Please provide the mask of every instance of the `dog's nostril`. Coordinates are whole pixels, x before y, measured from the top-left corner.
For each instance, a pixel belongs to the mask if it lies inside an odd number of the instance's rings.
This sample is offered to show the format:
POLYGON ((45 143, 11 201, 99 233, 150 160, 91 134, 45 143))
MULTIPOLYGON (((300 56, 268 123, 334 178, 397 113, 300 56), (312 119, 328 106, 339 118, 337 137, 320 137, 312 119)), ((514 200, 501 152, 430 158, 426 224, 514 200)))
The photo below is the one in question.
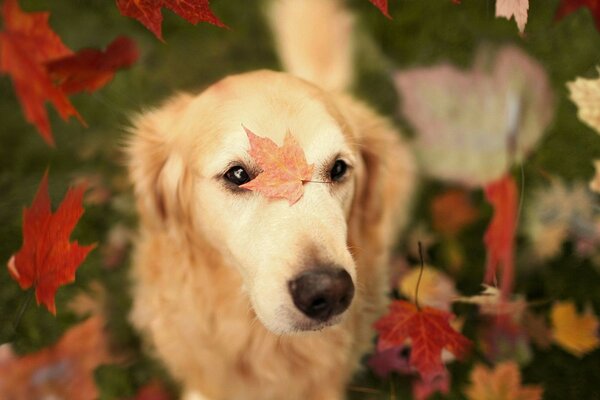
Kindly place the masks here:
POLYGON ((351 277, 343 268, 322 267, 307 271, 299 275, 289 283, 289 290, 292 296, 293 301, 297 308, 309 317, 317 320, 324 321, 345 311, 351 302, 354 292, 354 287, 351 277))

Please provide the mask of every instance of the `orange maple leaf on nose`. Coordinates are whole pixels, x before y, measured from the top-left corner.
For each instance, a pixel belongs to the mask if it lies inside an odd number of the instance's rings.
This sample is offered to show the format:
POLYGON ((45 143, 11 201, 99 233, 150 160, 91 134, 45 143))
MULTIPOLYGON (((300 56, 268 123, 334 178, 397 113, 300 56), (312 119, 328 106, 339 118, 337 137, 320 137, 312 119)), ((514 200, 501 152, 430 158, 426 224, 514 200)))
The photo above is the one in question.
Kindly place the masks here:
POLYGON ((75 280, 75 272, 95 245, 82 246, 75 242, 70 242, 69 238, 84 210, 82 206, 82 200, 85 189, 85 185, 80 185, 68 191, 55 213, 51 213, 50 199, 48 191, 48 173, 43 178, 30 209, 26 208, 23 213, 23 244, 20 250, 9 259, 8 268, 11 277, 19 283, 22 289, 35 288, 36 299, 38 304, 44 304, 52 314, 56 314, 56 310, 54 297, 58 287, 75 280))
POLYGON ((250 142, 249 154, 256 162, 262 170, 258 176, 249 182, 242 185, 240 187, 258 192, 271 199, 287 199, 291 206, 302 197, 304 183, 311 180, 314 164, 308 165, 303 151, 294 137, 288 132, 285 137, 283 146, 279 147, 271 139, 258 136, 244 126, 244 129, 250 142))

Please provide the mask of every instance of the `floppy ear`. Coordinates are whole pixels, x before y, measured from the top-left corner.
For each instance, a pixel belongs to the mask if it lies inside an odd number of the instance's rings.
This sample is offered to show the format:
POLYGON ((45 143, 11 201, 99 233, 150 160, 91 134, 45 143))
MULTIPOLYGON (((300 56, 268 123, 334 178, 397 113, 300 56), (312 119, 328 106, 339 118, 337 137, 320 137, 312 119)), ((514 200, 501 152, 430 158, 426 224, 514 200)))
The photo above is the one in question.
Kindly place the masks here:
POLYGON ((377 268, 388 263, 389 252, 400 230, 406 224, 416 179, 416 172, 414 159, 408 145, 402 140, 399 133, 389 122, 372 111, 367 107, 349 98, 342 98, 339 104, 358 145, 362 161, 356 170, 356 189, 349 220, 349 244, 359 264, 372 265, 377 268))
POLYGON ((144 225, 151 228, 162 229, 177 226, 174 222, 189 218, 191 193, 193 181, 187 167, 184 155, 176 151, 178 147, 173 144, 177 141, 175 124, 191 100, 190 95, 179 95, 166 102, 162 107, 139 115, 134 119, 132 135, 126 148, 126 152, 130 179, 133 184, 138 211, 144 225))

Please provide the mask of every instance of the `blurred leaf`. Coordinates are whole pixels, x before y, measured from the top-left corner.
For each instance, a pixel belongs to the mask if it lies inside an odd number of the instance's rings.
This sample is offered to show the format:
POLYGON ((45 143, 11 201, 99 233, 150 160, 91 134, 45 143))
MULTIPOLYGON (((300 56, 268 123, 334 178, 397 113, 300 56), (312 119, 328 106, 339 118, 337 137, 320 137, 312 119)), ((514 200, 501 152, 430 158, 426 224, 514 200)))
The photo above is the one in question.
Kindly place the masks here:
POLYGON ((426 264, 422 271, 419 267, 413 267, 400 281, 398 286, 400 293, 412 302, 416 302, 415 295, 415 291, 418 282, 419 283, 418 298, 419 304, 446 311, 450 311, 452 301, 459 297, 455 288, 454 281, 447 275, 441 271, 426 264), (420 283, 419 280, 419 275, 421 275, 420 283))
POLYGON ((491 60, 482 49, 477 56, 477 61, 471 70, 463 71, 447 64, 396 72, 395 83, 403 99, 402 112, 417 132, 416 147, 426 172, 434 177, 473 186, 481 186, 500 178, 514 162, 520 162, 534 148, 552 118, 553 101, 550 87, 546 73, 539 64, 519 49, 507 46, 502 48, 491 60))
MULTIPOLYGON (((566 83, 570 95, 570 99, 577 105, 579 119, 594 129, 600 134, 600 78, 592 79, 587 79, 579 77, 574 81, 566 83)), ((600 13, 600 2, 598 2, 598 9, 600 13)))
POLYGON ((457 235, 462 229, 475 221, 479 215, 479 210, 475 208, 469 198, 468 192, 461 189, 450 189, 439 195, 434 198, 431 203, 431 211, 434 229, 444 235, 451 236, 457 235))
POLYGON ((582 314, 578 313, 573 303, 569 301, 564 302, 558 302, 553 305, 551 312, 551 317, 553 329, 553 337, 555 342, 564 349, 575 356, 580 357, 596 349, 600 346, 599 331, 600 323, 589 305, 582 314))
POLYGON ((18 400, 52 398, 68 400, 87 400, 97 398, 98 394, 93 377, 94 369, 101 364, 114 362, 115 358, 109 354, 108 341, 103 330, 105 325, 100 317, 93 317, 82 323, 73 327, 66 332, 57 344, 36 353, 10 359, 4 362, 0 362, 0 397, 4 399, 14 399, 18 400))
POLYGON ((504 363, 498 364, 493 370, 481 364, 477 364, 471 373, 471 384, 465 392, 469 400, 541 400, 543 391, 541 387, 532 385, 526 386, 522 386, 521 381, 521 375, 518 367, 515 362, 510 361, 504 363))

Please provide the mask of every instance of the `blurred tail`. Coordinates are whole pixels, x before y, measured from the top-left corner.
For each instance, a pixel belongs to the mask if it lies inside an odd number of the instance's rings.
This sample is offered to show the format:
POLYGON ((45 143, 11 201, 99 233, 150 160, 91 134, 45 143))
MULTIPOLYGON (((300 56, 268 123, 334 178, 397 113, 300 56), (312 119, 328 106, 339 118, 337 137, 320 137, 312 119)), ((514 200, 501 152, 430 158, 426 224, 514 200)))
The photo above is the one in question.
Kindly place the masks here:
POLYGON ((353 81, 353 33, 354 20, 352 15, 343 6, 341 0, 272 0, 269 14, 271 26, 275 37, 276 46, 284 68, 287 72, 312 82, 328 90, 339 91, 347 89, 353 81))

